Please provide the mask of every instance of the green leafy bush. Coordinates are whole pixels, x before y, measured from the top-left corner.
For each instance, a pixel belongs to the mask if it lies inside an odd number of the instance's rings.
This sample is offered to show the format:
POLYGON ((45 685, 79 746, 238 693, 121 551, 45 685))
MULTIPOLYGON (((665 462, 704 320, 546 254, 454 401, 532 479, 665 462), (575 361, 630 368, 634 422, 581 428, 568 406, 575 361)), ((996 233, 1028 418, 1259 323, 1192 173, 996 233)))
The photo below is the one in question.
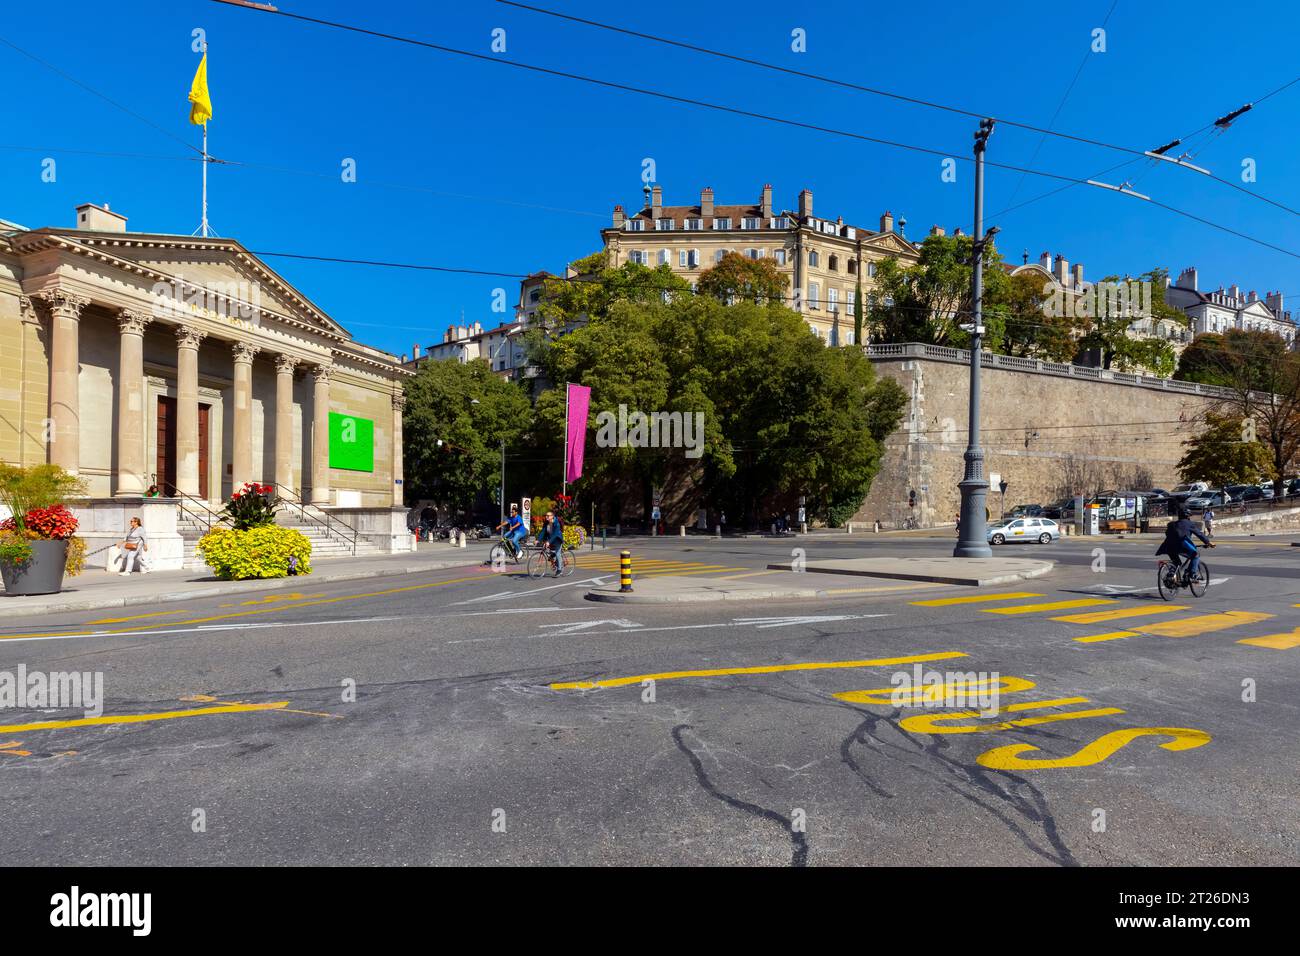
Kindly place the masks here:
POLYGON ((223 580, 258 578, 276 578, 288 576, 296 558, 296 574, 310 574, 311 542, 297 530, 268 524, 243 530, 215 527, 201 538, 197 544, 197 549, 217 577, 223 580))

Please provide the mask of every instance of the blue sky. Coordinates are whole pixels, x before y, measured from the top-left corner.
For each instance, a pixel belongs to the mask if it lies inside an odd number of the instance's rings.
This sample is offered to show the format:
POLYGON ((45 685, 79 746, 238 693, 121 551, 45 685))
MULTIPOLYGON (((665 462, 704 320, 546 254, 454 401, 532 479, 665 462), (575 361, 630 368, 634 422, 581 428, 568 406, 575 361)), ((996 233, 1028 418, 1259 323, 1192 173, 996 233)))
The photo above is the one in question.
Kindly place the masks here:
MULTIPOLYGON (((0 35, 166 130, 160 132, 0 43, 0 71, 11 105, 0 139, 0 216, 30 226, 71 225, 75 204, 106 201, 130 218, 130 230, 188 234, 198 225, 200 166, 177 138, 199 144, 184 98, 199 57, 191 51, 191 30, 206 30, 215 117, 209 128, 212 154, 251 165, 211 168, 210 217, 215 229, 255 250, 408 262, 520 273, 550 269, 594 250, 615 202, 640 207, 642 159, 653 158, 667 203, 694 203, 703 184, 713 186, 718 202, 750 202, 771 181, 778 205, 792 206, 801 187, 814 190, 816 212, 873 228, 885 208, 908 219, 908 236, 921 237, 932 223, 971 228, 971 168, 959 162, 956 184, 941 181, 941 158, 689 107, 196 0, 61 0, 56 17, 36 3, 10 5, 0 35), (341 182, 343 159, 356 159, 358 182, 341 182), (56 159, 57 181, 41 182, 41 161, 56 159), (76 150, 140 154, 131 158, 78 154, 76 150)), ((1118 0, 1106 26, 1106 53, 1087 52, 1112 0, 1000 2, 994 15, 966 3, 680 2, 620 6, 586 0, 536 0, 537 5, 1036 125, 1047 125, 1088 53, 1055 128, 1127 146, 1153 149, 1300 75, 1293 52, 1300 4, 1118 0), (806 30, 807 53, 791 51, 791 30, 806 30)), ((967 155, 976 121, 628 38, 481 0, 456 3, 283 0, 281 8, 488 54, 493 29, 506 30, 507 58, 967 155)), ((1085 265, 1086 277, 1197 265, 1203 288, 1236 282, 1245 290, 1282 290, 1300 311, 1300 260, 1103 190, 1076 187, 996 218, 1004 256, 1052 251, 1085 265)), ((494 325, 493 290, 503 286, 513 306, 515 281, 266 258, 269 263, 363 341, 399 353, 436 340, 459 317, 494 325)), ((1300 209, 1300 83, 1260 105, 1198 151, 1194 161, 1238 183, 1244 158, 1254 159, 1258 180, 1245 187, 1300 209)), ((1141 175, 1135 188, 1166 203, 1300 252, 1300 218, 1187 171, 1138 164, 1101 178, 1141 175)), ((1002 126, 990 142, 990 160, 1090 177, 1130 156, 1002 126)), ((990 215, 1061 184, 990 169, 986 203, 990 215)))

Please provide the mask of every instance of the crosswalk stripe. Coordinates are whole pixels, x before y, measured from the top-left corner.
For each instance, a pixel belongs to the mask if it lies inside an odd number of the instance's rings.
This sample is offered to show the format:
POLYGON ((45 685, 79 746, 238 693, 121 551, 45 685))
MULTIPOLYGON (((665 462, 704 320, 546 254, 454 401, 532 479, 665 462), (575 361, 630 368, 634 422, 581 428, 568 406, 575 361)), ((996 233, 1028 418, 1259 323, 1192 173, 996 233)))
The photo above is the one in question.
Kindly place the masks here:
POLYGON ((991 594, 926 600, 909 602, 913 605, 918 606, 935 607, 969 603, 992 601, 1008 599, 1019 599, 1046 596, 1040 593, 1030 592, 1009 592, 1011 593, 991 594))
POLYGON ((1222 613, 1186 618, 1180 620, 1147 625, 1133 625, 1133 629, 1142 633, 1170 637, 1187 637, 1217 631, 1272 618, 1274 615, 1260 612, 1228 611, 1222 613))
POLYGON ((1289 649, 1300 646, 1300 627, 1287 632, 1240 640, 1236 643, 1281 650, 1289 649))
POLYGON ((1006 614, 1024 614, 1065 609, 1119 603, 1111 599, 1076 599, 1074 600, 1061 601, 997 608, 982 608, 983 613, 1006 614))
POLYGON ((1082 643, 1095 643, 1137 636, 1139 632, 1133 631, 1116 631, 1099 634, 1089 635, 1075 638, 1074 641, 1082 643))
POLYGON ((1114 620, 1125 618, 1169 613, 1174 611, 1187 610, 1188 606, 1162 605, 1163 606, 1132 607, 1106 611, 1089 612, 1053 617, 1052 620, 1070 623, 1088 624, 1114 620))

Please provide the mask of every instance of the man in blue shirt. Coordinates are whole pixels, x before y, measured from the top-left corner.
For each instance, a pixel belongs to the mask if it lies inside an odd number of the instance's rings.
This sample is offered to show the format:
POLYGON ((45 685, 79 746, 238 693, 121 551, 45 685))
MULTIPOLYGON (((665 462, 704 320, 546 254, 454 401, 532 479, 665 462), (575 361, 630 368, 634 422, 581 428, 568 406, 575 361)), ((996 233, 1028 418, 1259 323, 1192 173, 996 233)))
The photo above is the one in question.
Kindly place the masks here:
POLYGON ((511 545, 517 555, 524 539, 526 537, 527 531, 522 519, 518 513, 518 506, 513 504, 510 507, 510 514, 506 521, 496 527, 496 531, 506 529, 505 538, 511 545))
POLYGON ((554 515, 553 511, 548 510, 541 530, 539 534, 539 540, 546 550, 554 554, 556 566, 556 575, 559 576, 563 571, 563 531, 562 522, 554 515))

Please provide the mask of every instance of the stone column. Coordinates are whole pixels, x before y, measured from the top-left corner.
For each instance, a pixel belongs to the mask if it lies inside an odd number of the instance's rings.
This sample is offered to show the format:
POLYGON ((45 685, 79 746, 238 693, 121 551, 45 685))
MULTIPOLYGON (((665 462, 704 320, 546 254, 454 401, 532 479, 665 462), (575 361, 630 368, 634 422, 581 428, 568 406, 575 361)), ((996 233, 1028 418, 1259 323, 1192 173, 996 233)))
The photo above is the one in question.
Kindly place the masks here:
POLYGON ((394 507, 402 507, 404 503, 403 464, 403 415, 406 399, 404 391, 398 391, 392 397, 393 412, 392 435, 392 490, 394 507))
POLYGON ((123 308, 118 311, 119 341, 117 450, 116 473, 117 477, 116 496, 139 496, 146 490, 145 395, 143 357, 143 333, 151 317, 144 312, 123 308))
POLYGON ((51 321, 50 352, 50 390, 49 397, 50 421, 46 424, 49 443, 49 461, 74 474, 79 471, 79 322, 82 312, 89 304, 89 299, 55 288, 38 296, 49 310, 51 321))
POLYGON ((328 364, 319 364, 313 367, 314 388, 313 404, 311 504, 326 505, 330 503, 329 457, 328 445, 329 437, 329 391, 332 366, 328 364))
POLYGON ((176 328, 177 346, 177 397, 176 482, 180 493, 206 498, 209 489, 199 489, 198 381, 198 350, 205 333, 191 326, 181 325, 176 328))
POLYGON ((252 361, 260 349, 248 343, 235 341, 232 346, 234 361, 233 392, 232 491, 238 491, 246 482, 254 481, 252 453, 252 361))
POLYGON ((293 490, 293 375, 299 360, 291 356, 281 354, 276 357, 275 464, 274 481, 285 489, 293 490))

